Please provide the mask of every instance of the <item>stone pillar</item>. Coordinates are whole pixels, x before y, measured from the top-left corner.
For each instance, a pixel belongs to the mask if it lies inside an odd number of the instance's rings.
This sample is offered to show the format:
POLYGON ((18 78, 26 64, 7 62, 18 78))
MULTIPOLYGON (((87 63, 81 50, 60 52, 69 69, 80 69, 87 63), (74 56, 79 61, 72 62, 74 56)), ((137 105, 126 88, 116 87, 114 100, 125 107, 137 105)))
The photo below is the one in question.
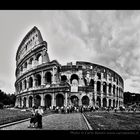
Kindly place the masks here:
POLYGON ((29 107, 29 97, 27 95, 26 100, 26 107, 29 107))
POLYGON ((52 84, 55 84, 56 82, 56 76, 57 68, 58 67, 54 66, 52 72, 52 84))
POLYGON ((103 107, 103 94, 101 94, 101 107, 103 107))
POLYGON ((33 88, 37 87, 36 86, 36 78, 34 74, 33 76, 33 88))
POLYGON ((29 89, 29 78, 26 79, 27 83, 27 89, 29 89))
POLYGON ((92 106, 93 106, 93 95, 91 91, 89 94, 89 105, 92 106))
POLYGON ((41 85, 45 85, 44 76, 44 72, 42 70, 41 77, 41 85))
POLYGON ((94 81, 94 93, 97 94, 97 81, 94 81))
POLYGON ((34 55, 32 63, 32 67, 36 66, 36 57, 34 55))
POLYGON ((52 107, 55 106, 54 93, 52 93, 52 99, 51 103, 52 107))
POLYGON ((44 101, 44 94, 42 94, 40 95, 41 99, 41 106, 45 106, 44 101))
POLYGON ((109 105, 109 100, 110 99, 106 98, 107 102, 107 108, 109 105))
POLYGON ((65 106, 69 105, 68 104, 67 97, 67 91, 65 94, 65 106))
POLYGON ((103 82, 101 82, 101 95, 103 95, 103 82))
MULTIPOLYGON (((82 92, 80 92, 79 101, 79 106, 82 106, 82 92)), ((70 103, 70 99, 69 97, 69 101, 70 103)))
POLYGON ((111 107, 113 107, 113 99, 111 99, 111 107))
POLYGON ((111 84, 111 96, 113 96, 113 84, 111 84))
POLYGON ((35 106, 35 96, 33 96, 32 102, 32 106, 35 106))

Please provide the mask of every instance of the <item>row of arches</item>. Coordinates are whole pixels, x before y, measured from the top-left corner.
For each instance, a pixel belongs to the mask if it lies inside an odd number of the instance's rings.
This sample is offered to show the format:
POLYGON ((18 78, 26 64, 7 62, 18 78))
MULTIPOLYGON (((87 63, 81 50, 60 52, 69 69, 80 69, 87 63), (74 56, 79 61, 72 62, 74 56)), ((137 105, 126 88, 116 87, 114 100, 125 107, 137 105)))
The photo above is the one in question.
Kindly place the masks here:
MULTIPOLYGON (((32 88, 34 83, 33 83, 35 80, 35 85, 36 87, 41 86, 42 80, 41 74, 36 74, 36 75, 29 77, 27 81, 27 79, 22 80, 24 81, 20 81, 19 85, 20 83, 19 89, 16 89, 19 91, 24 90, 28 88, 32 88), (28 82, 28 87, 27 85, 28 82)), ((46 72, 44 76, 44 84, 51 84, 52 82, 52 76, 51 72, 46 72)))
MULTIPOLYGON (((117 107, 121 105, 123 103, 119 100, 111 99, 104 98, 102 99, 98 96, 96 100, 96 102, 94 98, 93 99, 93 105, 98 105, 100 107, 117 107)), ((20 97, 20 106, 27 107, 27 101, 28 103, 28 107, 32 107, 34 105, 38 107, 39 106, 41 106, 41 100, 42 100, 40 95, 36 95, 34 99, 31 95, 28 99, 25 96, 23 99, 23 106, 22 104, 22 100, 20 97)), ((56 97, 56 101, 55 99, 56 105, 56 106, 60 106, 58 107, 64 106, 65 99, 63 95, 61 94, 57 94, 56 97)), ((48 95, 45 95, 44 101, 44 105, 47 109, 48 108, 54 104, 53 102, 52 104, 52 96, 50 94, 46 94, 48 95)), ((76 95, 72 95, 70 98, 69 103, 74 106, 79 106, 79 102, 80 102, 78 97, 76 95)), ((82 106, 83 105, 89 106, 90 104, 90 100, 88 96, 86 95, 84 95, 81 99, 82 106)))
MULTIPOLYGON (((27 107, 27 100, 28 102, 28 107, 32 107, 33 105, 33 101, 34 103, 34 105, 37 106, 41 106, 41 97, 40 95, 36 95, 34 99, 32 96, 29 96, 28 101, 26 96, 25 98, 24 96, 23 101, 23 107, 27 107)), ((64 106, 64 96, 61 94, 57 94, 56 97, 56 106, 60 106, 58 107, 64 106)), ((52 96, 48 94, 47 94, 44 99, 44 104, 48 109, 52 104, 52 96)), ((78 97, 74 95, 75 96, 71 96, 70 101, 72 105, 77 106, 79 105, 79 101, 78 97)), ((81 102, 82 100, 82 105, 89 105, 89 97, 85 95, 84 97, 83 95, 81 102)), ((20 106, 22 106, 22 100, 20 97, 20 106)))
MULTIPOLYGON (((28 80, 28 82, 25 78, 25 80, 20 82, 20 85, 18 91, 20 91, 28 88, 32 88, 33 86, 33 82, 35 81, 35 85, 34 86, 39 87, 37 86, 41 86, 42 82, 44 83, 42 84, 51 84, 52 82, 52 76, 51 72, 46 72, 43 78, 42 78, 41 74, 36 74, 35 76, 31 76, 28 80), (29 85, 27 87, 27 81, 29 85), (43 80, 43 79, 44 77, 44 81, 41 80, 43 80)), ((107 91, 110 95, 113 94, 115 96, 120 96, 122 97, 123 90, 121 88, 117 87, 116 86, 111 84, 110 82, 109 85, 104 81, 102 84, 101 81, 97 81, 96 83, 97 93, 100 94, 101 94, 101 84, 103 87, 103 94, 106 95, 107 93, 107 91), (107 88, 108 87, 108 90, 107 88)), ((79 79, 79 78, 77 74, 72 74, 70 78, 70 84, 77 84, 78 87, 79 79)), ((93 88, 94 90, 95 86, 95 82, 94 79, 91 79, 89 83, 89 86, 93 88)), ((67 80, 68 80, 66 75, 61 75, 61 82, 67 82, 67 80)), ((85 85, 87 85, 86 79, 84 79, 85 85)))

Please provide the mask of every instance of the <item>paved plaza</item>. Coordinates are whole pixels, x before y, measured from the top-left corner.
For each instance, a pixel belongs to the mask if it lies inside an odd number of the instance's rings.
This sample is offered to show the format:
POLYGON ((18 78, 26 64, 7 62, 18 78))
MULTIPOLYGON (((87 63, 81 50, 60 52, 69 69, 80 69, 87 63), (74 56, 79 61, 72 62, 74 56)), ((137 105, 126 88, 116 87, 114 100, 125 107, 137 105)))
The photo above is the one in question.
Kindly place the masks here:
POLYGON ((45 115, 42 119, 43 124, 43 128, 42 129, 36 128, 28 128, 27 126, 29 125, 29 121, 24 122, 10 126, 2 128, 0 129, 3 130, 88 130, 88 128, 84 119, 81 113, 73 113, 69 114, 53 114, 46 116, 45 115))

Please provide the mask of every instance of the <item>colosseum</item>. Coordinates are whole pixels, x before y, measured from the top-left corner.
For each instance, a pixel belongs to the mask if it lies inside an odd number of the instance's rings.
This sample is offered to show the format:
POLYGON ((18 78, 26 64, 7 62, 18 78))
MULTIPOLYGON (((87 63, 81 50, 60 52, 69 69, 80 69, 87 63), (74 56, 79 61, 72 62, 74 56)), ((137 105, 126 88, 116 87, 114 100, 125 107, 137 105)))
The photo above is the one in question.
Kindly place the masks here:
POLYGON ((33 27, 26 35, 23 39, 18 48, 16 55, 16 72, 15 70, 16 79, 15 86, 16 102, 15 106, 22 108, 29 108, 33 106, 42 106, 47 108, 51 107, 60 106, 58 107, 71 105, 75 106, 79 106, 83 105, 87 106, 110 107, 118 107, 123 104, 123 95, 124 83, 122 77, 114 71, 104 66, 88 62, 78 61, 74 63, 70 62, 65 65, 61 65, 57 60, 50 61, 48 53, 48 46, 47 42, 43 40, 42 36, 39 29, 37 27, 33 27))

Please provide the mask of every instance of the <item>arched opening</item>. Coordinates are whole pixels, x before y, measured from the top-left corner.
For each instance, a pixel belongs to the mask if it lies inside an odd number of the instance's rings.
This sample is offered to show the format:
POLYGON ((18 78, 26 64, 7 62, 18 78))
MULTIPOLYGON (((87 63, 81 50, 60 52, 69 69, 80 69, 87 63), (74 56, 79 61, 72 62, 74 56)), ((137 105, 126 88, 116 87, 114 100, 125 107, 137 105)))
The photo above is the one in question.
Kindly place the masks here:
POLYGON ((72 83, 72 82, 74 79, 77 80, 78 83, 79 79, 79 78, 77 74, 72 74, 70 80, 71 85, 72 83))
POLYGON ((110 98, 109 100, 109 107, 111 107, 111 102, 112 102, 110 98))
POLYGON ((22 80, 20 83, 20 92, 22 89, 22 80))
POLYGON ((101 100, 99 96, 98 95, 96 102, 96 103, 100 108, 101 106, 101 100))
POLYGON ((23 72, 23 66, 21 66, 21 72, 23 72))
POLYGON ((61 76, 61 81, 64 82, 66 82, 67 81, 67 77, 64 75, 61 76))
POLYGON ((51 95, 46 95, 45 98, 45 107, 48 108, 51 106, 51 102, 52 98, 51 95))
POLYGON ((118 99, 116 102, 116 107, 118 107, 118 99))
POLYGON ((101 73, 97 73, 98 80, 99 79, 101 79, 101 73))
POLYGON ((58 107, 64 106, 64 98, 62 94, 57 94, 56 97, 56 106, 60 106, 58 107))
POLYGON ((79 102, 79 100, 77 96, 74 95, 70 97, 71 102, 73 106, 78 106, 79 102))
POLYGON ((24 89, 26 89, 26 83, 27 83, 25 78, 24 83, 24 89))
POLYGON ((82 99, 82 105, 88 106, 89 104, 89 97, 87 96, 83 96, 82 99))
POLYGON ((41 99, 40 95, 36 95, 35 102, 35 106, 37 107, 41 106, 41 99))
POLYGON ((99 95, 101 92, 101 82, 99 81, 97 81, 97 91, 99 95))
POLYGON ((25 62, 24 67, 26 70, 27 68, 27 62, 25 62))
POLYGON ((29 98, 29 106, 31 109, 32 105, 33 97, 31 95, 29 98))
POLYGON ((106 82, 103 82, 103 94, 106 95, 107 91, 107 86, 106 82))
POLYGON ((115 100, 113 100, 113 107, 115 107, 115 100))
POLYGON ((116 96, 118 97, 118 88, 117 86, 116 96))
POLYGON ((31 68, 33 65, 33 59, 32 57, 29 61, 29 64, 31 68))
POLYGON ((106 98, 103 98, 103 107, 107 107, 107 102, 106 98))
POLYGON ((29 79, 29 88, 32 88, 33 86, 33 78, 31 76, 29 79))
POLYGON ((26 106, 26 97, 24 97, 23 100, 23 108, 27 107, 26 106))
POLYGON ((42 55, 39 53, 36 58, 37 62, 38 65, 42 64, 42 55))
POLYGON ((51 72, 46 72, 45 75, 45 81, 46 85, 47 83, 51 84, 52 82, 52 76, 51 72))
POLYGON ((109 85, 109 89, 108 90, 110 91, 108 91, 111 95, 111 88, 112 86, 110 82, 109 85))
POLYGON ((113 85, 113 94, 115 97, 115 85, 113 85))
POLYGON ((41 76, 42 75, 38 74, 36 76, 36 85, 37 87, 41 85, 41 76))
POLYGON ((94 88, 94 81, 95 80, 91 79, 89 85, 90 86, 93 88, 94 88))

